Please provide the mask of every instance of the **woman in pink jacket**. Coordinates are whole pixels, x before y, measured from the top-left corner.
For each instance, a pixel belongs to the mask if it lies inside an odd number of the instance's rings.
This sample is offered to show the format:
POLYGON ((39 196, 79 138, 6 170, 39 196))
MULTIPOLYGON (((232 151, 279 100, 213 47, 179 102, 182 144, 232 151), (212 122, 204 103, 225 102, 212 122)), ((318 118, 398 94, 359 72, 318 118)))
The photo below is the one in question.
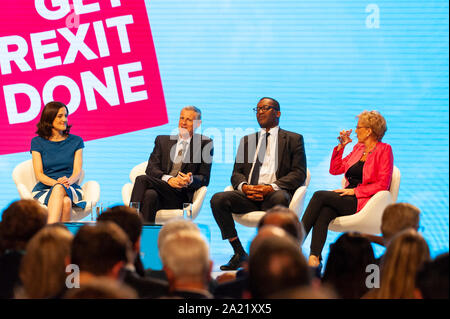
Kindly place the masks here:
POLYGON ((345 173, 346 183, 346 188, 329 191, 319 191, 315 192, 308 205, 302 218, 302 222, 305 229, 305 239, 312 228, 311 248, 308 264, 312 267, 318 267, 321 263, 321 252, 326 240, 329 223, 336 217, 354 214, 359 212, 373 195, 382 190, 389 190, 393 168, 393 153, 390 145, 381 142, 387 128, 385 119, 376 111, 364 111, 357 116, 358 123, 355 131, 358 139, 358 143, 354 147, 351 153, 342 159, 345 146, 353 140, 349 137, 353 130, 341 131, 339 138, 340 144, 334 148, 330 165, 330 174, 337 175, 345 173))

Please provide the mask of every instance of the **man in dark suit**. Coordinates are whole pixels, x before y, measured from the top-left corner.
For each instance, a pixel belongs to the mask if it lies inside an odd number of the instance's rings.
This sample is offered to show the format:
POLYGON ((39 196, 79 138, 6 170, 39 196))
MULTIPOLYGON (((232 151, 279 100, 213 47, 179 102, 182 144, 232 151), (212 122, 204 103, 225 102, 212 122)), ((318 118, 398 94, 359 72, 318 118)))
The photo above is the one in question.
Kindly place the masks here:
POLYGON ((297 188, 304 184, 306 177, 306 159, 302 135, 280 129, 278 125, 281 113, 279 103, 274 99, 265 97, 259 101, 255 110, 258 122, 261 128, 260 132, 245 136, 241 140, 235 162, 231 180, 234 191, 216 193, 211 200, 211 206, 214 217, 221 231, 223 239, 228 239, 234 251, 234 255, 228 263, 219 267, 223 270, 236 270, 247 257, 236 231, 232 213, 243 214, 258 210, 267 210, 276 205, 282 205, 288 207, 291 199, 297 188))
POLYGON ((179 121, 179 134, 174 136, 164 135, 157 136, 155 140, 155 146, 150 156, 146 170, 146 175, 141 175, 136 178, 131 197, 131 202, 140 202, 144 219, 149 222, 154 222, 158 209, 180 209, 184 203, 192 202, 194 192, 201 187, 209 184, 213 150, 213 143, 211 139, 205 136, 193 133, 201 123, 201 111, 193 106, 188 106, 181 109, 179 121))

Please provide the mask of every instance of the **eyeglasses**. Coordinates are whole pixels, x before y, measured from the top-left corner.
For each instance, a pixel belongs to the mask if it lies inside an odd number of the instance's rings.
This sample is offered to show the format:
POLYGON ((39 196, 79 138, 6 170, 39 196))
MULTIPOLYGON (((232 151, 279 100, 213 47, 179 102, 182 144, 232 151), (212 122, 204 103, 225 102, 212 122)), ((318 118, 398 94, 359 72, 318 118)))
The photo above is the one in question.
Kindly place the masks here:
POLYGON ((357 125, 356 129, 367 128, 368 128, 370 127, 358 126, 357 125))
POLYGON ((253 108, 253 110, 255 113, 259 113, 263 112, 264 113, 271 109, 275 109, 277 108, 273 106, 269 106, 265 105, 267 106, 257 107, 253 108))

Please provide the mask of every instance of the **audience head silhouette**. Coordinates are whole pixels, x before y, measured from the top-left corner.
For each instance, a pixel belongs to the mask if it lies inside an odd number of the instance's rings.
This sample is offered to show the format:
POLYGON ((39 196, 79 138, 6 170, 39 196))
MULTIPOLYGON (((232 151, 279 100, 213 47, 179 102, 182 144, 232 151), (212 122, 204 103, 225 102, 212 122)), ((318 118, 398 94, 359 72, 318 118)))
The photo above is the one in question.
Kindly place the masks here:
POLYGON ((249 289, 252 298, 267 298, 271 295, 282 290, 295 287, 309 285, 311 281, 308 267, 306 261, 299 248, 298 242, 281 228, 273 226, 263 226, 253 241, 250 248, 249 266, 249 289))
POLYGON ((29 199, 23 199, 18 201, 13 202, 9 207, 4 210, 0 224, 0 253, 7 249, 12 250, 24 250, 27 243, 38 231, 46 225, 47 221, 47 210, 38 203, 37 201, 29 199))
POLYGON ((114 223, 106 221, 100 222, 94 226, 86 225, 80 228, 75 236, 72 244, 71 259, 71 263, 78 265, 80 271, 95 276, 106 276, 114 278, 118 278, 121 268, 132 260, 132 253, 131 244, 128 237, 122 229, 114 223))
POLYGON ((23 286, 23 293, 25 298, 51 298, 57 296, 63 292, 65 288, 66 270, 66 262, 70 255, 70 251, 73 238, 72 233, 63 226, 56 224, 52 224, 41 229, 28 243, 26 250, 27 252, 22 260, 20 271, 20 276, 23 286))
POLYGON ((338 238, 335 243, 331 244, 324 274, 322 279, 323 283, 331 286, 341 298, 348 299, 352 298, 357 299, 361 298, 368 290, 365 282, 368 274, 366 270, 367 265, 375 264, 375 259, 372 247, 369 240, 356 233, 345 233, 338 238))
POLYGON ((304 238, 304 230, 302 225, 297 215, 290 209, 286 207, 280 205, 276 205, 276 206, 268 210, 264 216, 260 220, 258 224, 258 229, 265 225, 272 225, 277 226, 283 229, 288 233, 299 241, 299 243, 302 243, 304 238))
POLYGON ((382 231, 383 239, 386 246, 388 243, 395 235, 404 230, 410 228, 417 230, 419 226, 420 210, 416 207, 408 203, 395 203, 386 207, 383 213, 382 218, 381 233, 382 231))
MULTIPOLYGON (((204 295, 197 295, 198 299, 207 297, 207 286, 209 282, 212 269, 212 262, 209 255, 209 249, 205 239, 197 230, 181 230, 167 236, 163 241, 160 253, 164 269, 167 275, 169 283, 169 288, 172 293, 179 291, 183 291, 187 293, 200 292, 204 295)), ((194 298, 191 293, 189 297, 194 298)))

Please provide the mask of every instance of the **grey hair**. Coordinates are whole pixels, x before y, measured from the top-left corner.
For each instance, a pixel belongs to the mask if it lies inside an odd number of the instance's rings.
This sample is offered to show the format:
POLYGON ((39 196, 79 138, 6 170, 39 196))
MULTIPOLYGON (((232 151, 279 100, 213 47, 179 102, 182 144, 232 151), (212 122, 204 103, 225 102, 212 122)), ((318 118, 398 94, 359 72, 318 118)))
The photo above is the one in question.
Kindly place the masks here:
POLYGON ((157 245, 159 250, 160 250, 163 244, 163 243, 168 235, 184 230, 193 230, 199 232, 200 232, 200 230, 196 224, 191 221, 184 219, 179 218, 175 218, 170 220, 164 224, 164 225, 159 232, 158 236, 157 245))
POLYGON ((180 111, 187 110, 196 112, 197 116, 196 115, 196 120, 201 120, 201 110, 198 108, 194 106, 190 105, 186 106, 180 111))
POLYGON ((209 255, 209 248, 206 241, 200 232, 193 230, 182 230, 167 236, 162 245, 160 252, 161 258, 163 265, 171 270, 174 274, 177 280, 181 281, 190 279, 193 280, 202 280, 209 271, 210 260, 209 255))

